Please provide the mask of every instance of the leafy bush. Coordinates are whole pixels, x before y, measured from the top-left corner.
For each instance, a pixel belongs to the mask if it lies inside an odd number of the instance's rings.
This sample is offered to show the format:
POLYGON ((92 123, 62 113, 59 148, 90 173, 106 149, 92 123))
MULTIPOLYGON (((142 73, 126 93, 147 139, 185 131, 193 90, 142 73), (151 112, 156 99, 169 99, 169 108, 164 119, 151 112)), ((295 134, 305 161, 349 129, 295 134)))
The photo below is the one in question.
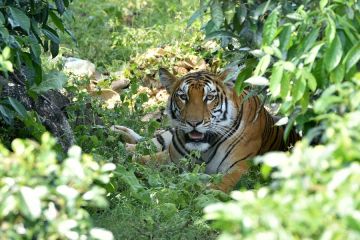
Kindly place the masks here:
MULTIPOLYGON (((205 208, 205 218, 209 220, 215 220, 214 227, 222 230, 221 240, 231 235, 231 239, 301 239, 305 238, 312 239, 358 239, 360 235, 360 194, 358 190, 360 186, 360 151, 358 147, 360 143, 360 110, 358 106, 356 111, 344 114, 340 119, 335 113, 327 116, 333 119, 326 126, 326 132, 327 144, 310 147, 305 140, 297 144, 292 153, 270 153, 258 159, 263 163, 262 172, 267 175, 272 167, 276 170, 271 175, 273 180, 270 186, 263 187, 255 191, 236 191, 232 192, 233 201, 211 205, 205 208)), ((360 100, 359 95, 356 101, 360 100)))
POLYGON ((59 52, 59 46, 60 40, 57 30, 71 34, 64 25, 61 17, 71 1, 67 0, 41 1, 29 0, 27 1, 9 1, 1 2, 0 19, 0 48, 3 49, 7 46, 11 48, 12 52, 10 60, 19 69, 22 64, 26 65, 28 71, 27 78, 29 86, 36 84, 39 85, 43 80, 43 74, 41 58, 42 48, 45 52, 49 51, 54 58, 59 52))
POLYGON ((257 159, 263 163, 261 170, 266 177, 271 173, 272 181, 269 186, 262 187, 255 191, 236 191, 232 192, 233 201, 211 205, 205 208, 205 218, 209 220, 215 220, 212 225, 223 232, 220 239, 225 239, 231 236, 232 239, 252 239, 256 238, 277 239, 358 239, 360 235, 360 195, 358 190, 360 186, 360 123, 360 73, 357 73, 350 81, 335 85, 325 90, 321 96, 314 104, 314 110, 317 115, 317 120, 321 120, 321 127, 324 131, 322 138, 323 145, 309 146, 306 139, 296 145, 292 153, 270 153, 257 159))
POLYGON ((78 239, 82 238, 103 239, 112 239, 112 234, 104 229, 93 228, 87 208, 92 207, 106 207, 105 190, 103 186, 109 182, 109 171, 116 167, 112 164, 100 165, 87 155, 81 155, 81 149, 75 145, 68 151, 68 157, 60 164, 53 149, 55 141, 49 134, 43 134, 41 145, 29 140, 15 139, 12 143, 12 153, 0 144, 0 225, 1 237, 5 239, 78 239))
POLYGON ((356 72, 358 62, 360 58, 360 47, 358 39, 360 38, 360 7, 358 1, 330 1, 326 0, 318 1, 241 1, 227 1, 212 0, 203 1, 199 9, 193 15, 189 23, 204 15, 209 15, 209 21, 203 26, 207 39, 219 39, 230 57, 228 61, 240 66, 236 86, 236 91, 241 92, 246 85, 268 85, 272 100, 278 102, 281 106, 281 112, 290 117, 289 128, 297 119, 297 125, 305 131, 314 126, 312 106, 314 100, 330 85, 350 80, 356 72))
POLYGON ((359 41, 360 33, 360 6, 358 1, 241 1, 224 1, 212 0, 202 2, 201 8, 190 18, 190 23, 200 16, 207 15, 205 9, 210 9, 204 29, 207 39, 219 39, 231 64, 240 65, 235 89, 240 92, 247 85, 256 86, 275 102, 281 105, 280 111, 290 117, 288 129, 295 123, 304 133, 304 139, 296 145, 291 153, 270 153, 257 159, 262 163, 261 170, 263 176, 271 178, 270 184, 255 190, 234 191, 231 195, 234 199, 226 203, 219 203, 205 207, 205 218, 212 221, 213 227, 223 232, 219 239, 358 239, 360 235, 360 196, 358 190, 360 177, 360 152, 358 147, 360 143, 360 94, 360 75, 359 71, 360 49, 359 41), (322 143, 316 147, 309 144, 322 143))

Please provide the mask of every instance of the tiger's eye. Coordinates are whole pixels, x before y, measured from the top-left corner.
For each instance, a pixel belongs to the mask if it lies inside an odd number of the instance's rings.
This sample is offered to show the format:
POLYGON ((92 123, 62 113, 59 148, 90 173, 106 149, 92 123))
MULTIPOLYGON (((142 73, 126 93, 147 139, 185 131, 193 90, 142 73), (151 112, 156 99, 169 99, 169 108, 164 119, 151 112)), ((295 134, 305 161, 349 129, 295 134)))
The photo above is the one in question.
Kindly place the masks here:
POLYGON ((215 99, 215 95, 207 95, 206 98, 207 101, 213 101, 215 99))
POLYGON ((181 100, 186 100, 187 99, 186 94, 182 92, 178 92, 177 95, 181 100))

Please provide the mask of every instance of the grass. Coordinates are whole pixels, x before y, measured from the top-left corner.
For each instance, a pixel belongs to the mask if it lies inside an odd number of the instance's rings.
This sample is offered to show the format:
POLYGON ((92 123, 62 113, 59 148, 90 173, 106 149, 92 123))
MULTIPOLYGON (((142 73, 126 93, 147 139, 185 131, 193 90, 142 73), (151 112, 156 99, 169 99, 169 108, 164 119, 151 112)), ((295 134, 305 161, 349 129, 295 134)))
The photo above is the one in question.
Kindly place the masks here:
MULTIPOLYGON (((166 46, 170 46, 174 49, 182 49, 176 53, 183 55, 195 52, 195 47, 202 34, 198 31, 199 26, 186 29, 187 20, 198 6, 197 2, 188 0, 182 1, 177 0, 161 1, 136 0, 126 1, 105 0, 101 2, 93 0, 77 0, 71 6, 71 14, 67 14, 67 23, 71 28, 77 40, 76 44, 67 36, 62 36, 63 44, 60 53, 64 56, 73 56, 89 60, 95 63, 100 72, 117 71, 125 66, 129 71, 137 73, 132 75, 130 88, 121 93, 123 103, 111 110, 104 109, 99 102, 95 101, 82 91, 80 85, 67 86, 67 90, 78 98, 67 111, 75 133, 77 142, 82 148, 84 152, 91 153, 95 159, 104 159, 116 163, 118 167, 108 188, 109 208, 101 210, 92 209, 92 217, 95 224, 100 227, 104 227, 112 231, 116 239, 214 239, 218 234, 202 219, 202 208, 209 203, 228 199, 227 195, 207 188, 206 183, 213 178, 203 173, 203 168, 197 168, 191 171, 183 170, 175 165, 158 166, 154 164, 144 166, 134 163, 131 156, 126 152, 119 136, 107 129, 113 124, 127 125, 145 136, 151 137, 156 129, 164 125, 153 120, 145 124, 139 120, 146 112, 142 106, 147 97, 143 96, 133 99, 132 96, 137 93, 141 80, 138 63, 138 57, 149 49, 166 46), (104 128, 98 128, 97 124, 75 121, 79 116, 85 119, 98 115, 104 128), (90 114, 85 106, 91 106, 90 114)), ((152 146, 143 143, 137 154, 147 154, 152 152, 152 146)), ((145 63, 145 70, 158 68, 150 60, 145 63)), ((183 169, 187 169, 185 161, 183 169)))
MULTIPOLYGON (((186 30, 187 21, 198 6, 197 2, 189 0, 180 1, 176 0, 163 1, 159 0, 138 0, 124 1, 106 0, 101 2, 93 0, 77 0, 72 5, 71 12, 75 20, 68 16, 68 22, 77 40, 77 45, 67 36, 63 36, 62 55, 79 57, 94 62, 100 71, 117 71, 124 67, 130 74, 131 86, 121 94, 122 103, 111 110, 103 108, 101 103, 88 96, 80 87, 85 80, 78 79, 80 85, 67 86, 67 90, 78 98, 67 111, 78 143, 84 152, 91 153, 95 159, 111 161, 117 164, 117 168, 108 189, 109 208, 101 210, 95 208, 92 212, 92 217, 96 226, 107 228, 112 231, 116 239, 215 239, 217 234, 203 218, 203 208, 210 203, 230 200, 228 195, 208 188, 207 183, 218 180, 218 176, 209 176, 203 173, 204 168, 200 166, 188 171, 188 162, 185 158, 180 167, 172 165, 159 166, 154 163, 145 166, 134 163, 131 156, 125 150, 121 137, 108 130, 111 125, 116 124, 128 126, 146 137, 152 137, 157 128, 166 126, 166 121, 160 124, 154 120, 144 124, 140 119, 146 112, 157 107, 144 110, 143 103, 147 100, 147 96, 132 97, 138 92, 143 75, 155 72, 159 65, 170 66, 173 62, 191 54, 207 56, 212 54, 203 50, 197 50, 201 44, 202 35, 199 24, 186 30), (176 55, 170 58, 164 57, 155 61, 151 58, 143 60, 142 54, 151 49, 170 45, 176 55), (98 116, 104 128, 99 128, 95 120, 80 123, 76 120, 79 116, 85 119, 92 119, 92 116, 98 116)), ((245 188, 254 187, 258 182, 258 171, 242 179, 239 186, 245 188)), ((151 145, 141 144, 137 154, 150 154, 154 151, 151 145)))
POLYGON ((155 0, 150 1, 146 0, 136 0, 126 1, 106 0, 101 2, 94 0, 78 0, 73 3, 71 9, 71 14, 74 18, 68 15, 68 23, 77 39, 77 44, 73 43, 70 37, 64 37, 65 45, 63 53, 92 61, 100 68, 110 70, 117 70, 122 65, 138 54, 143 53, 146 49, 166 45, 174 45, 184 42, 191 42, 196 34, 195 28, 185 29, 187 20, 199 4, 195 1, 189 1, 171 0, 167 1, 155 0))

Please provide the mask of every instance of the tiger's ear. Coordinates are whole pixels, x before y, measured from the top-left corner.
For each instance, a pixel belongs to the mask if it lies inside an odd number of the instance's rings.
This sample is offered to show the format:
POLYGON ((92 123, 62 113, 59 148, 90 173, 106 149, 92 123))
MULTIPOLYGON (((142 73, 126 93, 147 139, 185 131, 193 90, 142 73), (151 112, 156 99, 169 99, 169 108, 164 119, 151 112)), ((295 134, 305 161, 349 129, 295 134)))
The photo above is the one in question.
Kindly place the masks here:
POLYGON ((177 80, 176 77, 167 70, 163 68, 160 68, 159 71, 159 76, 161 84, 166 88, 167 92, 170 92, 173 85, 177 80))
POLYGON ((226 68, 222 73, 220 73, 219 77, 221 81, 223 81, 225 85, 231 88, 233 88, 235 84, 237 77, 239 74, 239 68, 237 66, 233 66, 233 67, 226 68))

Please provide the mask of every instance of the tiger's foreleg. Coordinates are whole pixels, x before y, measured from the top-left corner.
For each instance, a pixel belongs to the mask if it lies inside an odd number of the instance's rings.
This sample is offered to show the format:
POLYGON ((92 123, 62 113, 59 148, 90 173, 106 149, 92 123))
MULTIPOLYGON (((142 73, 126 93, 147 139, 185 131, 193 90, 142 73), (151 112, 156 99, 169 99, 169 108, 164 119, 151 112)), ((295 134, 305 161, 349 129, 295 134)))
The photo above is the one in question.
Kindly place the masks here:
MULTIPOLYGON (((157 162, 161 164, 168 162, 169 156, 168 149, 172 139, 172 135, 171 131, 163 131, 150 140, 155 146, 157 152, 153 155, 148 155, 142 156, 137 160, 144 165, 152 159, 156 159, 157 162)), ((136 147, 139 142, 144 140, 144 137, 143 137, 131 129, 127 127, 118 125, 113 125, 110 129, 115 132, 119 133, 123 138, 126 144, 125 147, 128 152, 135 153, 136 147)))

